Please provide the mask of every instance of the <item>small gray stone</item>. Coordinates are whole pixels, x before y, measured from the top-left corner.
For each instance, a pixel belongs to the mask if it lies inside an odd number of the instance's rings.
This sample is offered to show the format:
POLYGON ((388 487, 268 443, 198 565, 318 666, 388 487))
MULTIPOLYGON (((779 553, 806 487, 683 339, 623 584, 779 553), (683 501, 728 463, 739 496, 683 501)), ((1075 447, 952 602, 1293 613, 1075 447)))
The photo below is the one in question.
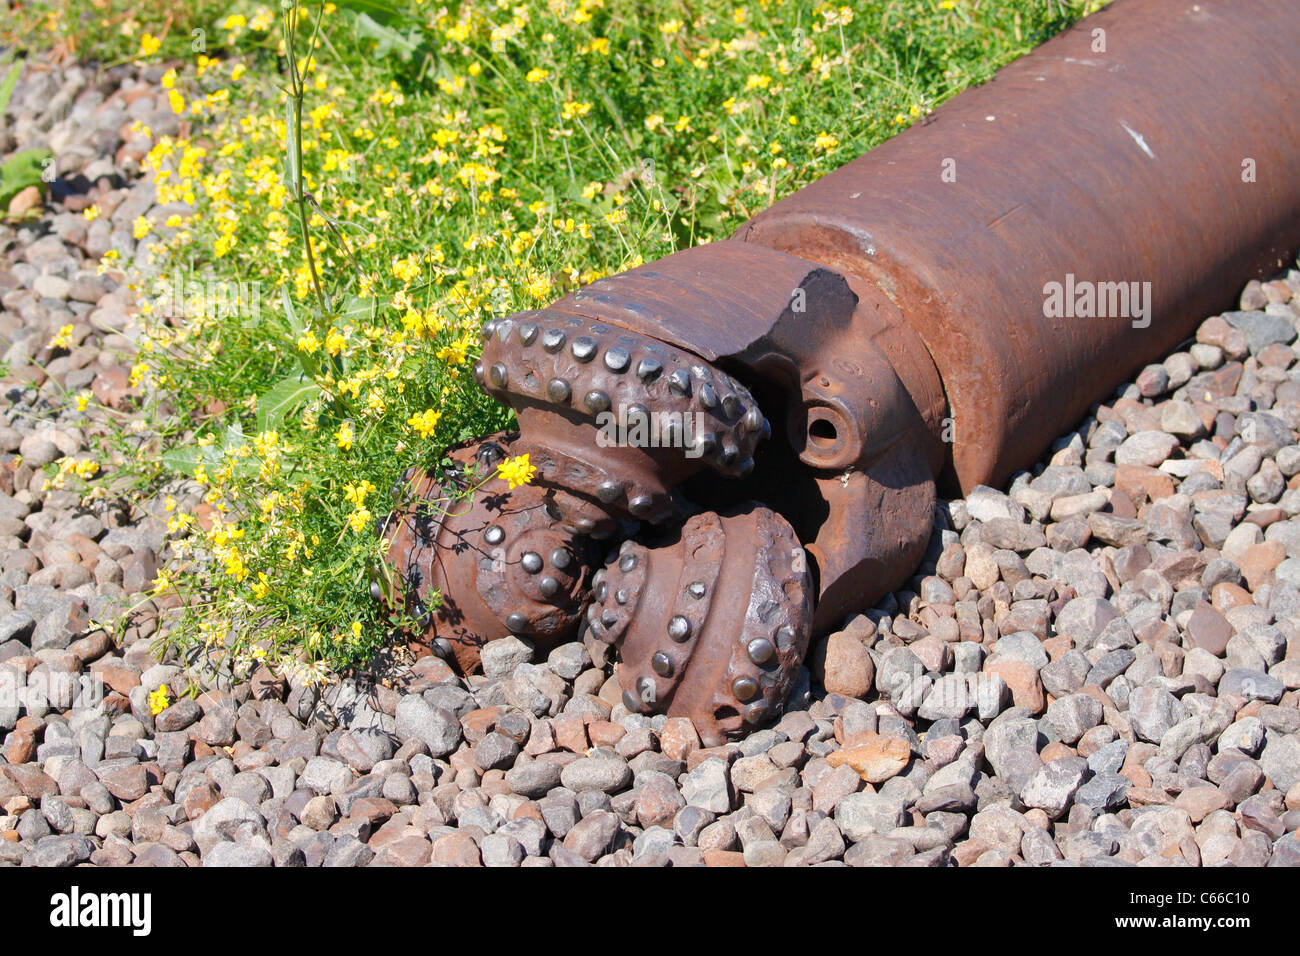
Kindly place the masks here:
POLYGON ((736 795, 730 777, 730 770, 726 762, 717 758, 711 758, 704 761, 681 779, 680 784, 682 794, 688 804, 716 814, 729 813, 735 804, 736 795))
POLYGON ((257 842, 241 843, 225 842, 216 845, 202 856, 203 867, 270 867, 275 863, 271 850, 257 842))
MULTIPOLYGON (((430 754, 435 757, 442 757, 452 752, 461 739, 461 730, 459 719, 452 713, 433 706, 421 696, 411 694, 403 697, 396 709, 396 735, 404 742, 414 739, 422 741, 428 748, 430 754)), ((489 646, 500 642, 490 642, 489 646)))
POLYGON ((857 842, 872 834, 885 834, 902 825, 905 816, 903 804, 895 797, 881 793, 858 792, 847 796, 840 800, 835 809, 834 819, 842 834, 850 840, 857 842))
POLYGON ((533 645, 512 635, 501 639, 490 641, 481 648, 480 655, 483 673, 488 679, 501 679, 510 677, 519 664, 532 662, 533 656, 533 645))
POLYGON ((1248 700, 1262 700, 1272 703, 1277 703, 1286 691, 1285 685, 1279 680, 1260 670, 1240 668, 1233 668, 1225 672, 1219 683, 1219 694, 1234 694, 1244 697, 1248 700))

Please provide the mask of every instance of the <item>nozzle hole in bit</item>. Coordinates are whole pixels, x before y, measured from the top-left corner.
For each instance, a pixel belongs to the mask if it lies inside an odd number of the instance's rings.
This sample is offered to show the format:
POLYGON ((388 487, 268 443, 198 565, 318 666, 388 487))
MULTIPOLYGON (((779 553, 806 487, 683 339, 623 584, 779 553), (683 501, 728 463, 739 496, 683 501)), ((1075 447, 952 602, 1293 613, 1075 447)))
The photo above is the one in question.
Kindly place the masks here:
POLYGON ((824 418, 817 418, 809 421, 808 432, 810 442, 820 448, 828 449, 835 446, 839 439, 838 431, 834 422, 824 418))

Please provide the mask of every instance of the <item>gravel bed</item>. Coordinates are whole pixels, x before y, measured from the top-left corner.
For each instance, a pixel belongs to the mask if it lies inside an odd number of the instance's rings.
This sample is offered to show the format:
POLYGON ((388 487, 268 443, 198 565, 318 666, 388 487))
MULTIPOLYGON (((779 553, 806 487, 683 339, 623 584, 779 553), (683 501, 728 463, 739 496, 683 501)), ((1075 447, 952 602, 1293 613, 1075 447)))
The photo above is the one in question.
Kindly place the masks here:
POLYGON ((58 396, 86 389, 111 408, 130 409, 131 295, 95 269, 109 247, 127 262, 143 254, 131 234, 137 215, 166 215, 136 172, 149 143, 130 131, 138 119, 160 134, 177 130, 154 74, 128 65, 108 71, 29 64, 16 90, 0 151, 50 144, 62 176, 39 223, 0 227, 0 353, 7 364, 0 399, 0 865, 298 866, 1015 865, 1287 866, 1300 864, 1300 374, 1294 346, 1300 321, 1300 270, 1244 289, 1239 310, 1207 319, 1187 348, 1146 369, 1005 490, 981 488, 940 508, 928 559, 906 590, 850 621, 814 653, 784 717, 739 743, 704 749, 689 721, 627 713, 604 644, 574 642, 542 656, 514 637, 484 648, 484 674, 462 681, 434 657, 406 665, 388 660, 319 694, 261 669, 244 680, 196 672, 207 691, 151 716, 147 695, 166 683, 174 695, 189 683, 179 662, 150 651, 165 606, 148 600, 132 613, 120 645, 95 626, 141 601, 165 555, 163 525, 151 501, 95 500, 46 486, 41 466, 64 457, 91 459, 89 432, 58 396), (51 352, 46 343, 70 323, 72 347, 51 352), (80 213, 93 200, 104 214, 90 223, 80 213))

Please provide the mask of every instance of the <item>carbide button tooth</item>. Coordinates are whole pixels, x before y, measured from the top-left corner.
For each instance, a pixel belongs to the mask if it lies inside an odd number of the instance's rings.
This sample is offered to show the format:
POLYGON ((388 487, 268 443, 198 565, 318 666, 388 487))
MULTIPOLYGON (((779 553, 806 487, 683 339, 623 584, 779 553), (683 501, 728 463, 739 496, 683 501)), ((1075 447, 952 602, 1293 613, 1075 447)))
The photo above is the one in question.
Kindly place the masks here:
POLYGON ((595 340, 587 336, 581 336, 575 338, 571 346, 571 352, 576 360, 583 363, 589 362, 595 355, 597 348, 595 340))
POLYGON ((506 366, 502 363, 493 363, 489 371, 489 378, 492 384, 499 388, 504 388, 508 382, 508 372, 506 366))
POLYGON ((736 679, 732 684, 732 691, 737 700, 742 703, 746 703, 754 699, 759 694, 759 687, 757 681, 750 677, 743 676, 736 679))
POLYGON ((603 502, 607 504, 611 504, 619 499, 623 492, 622 487, 612 481, 608 481, 600 483, 596 490, 597 497, 603 502))
POLYGON ((639 518, 648 516, 653 510, 654 506, 653 499, 647 495, 640 495, 630 499, 628 503, 628 512, 634 516, 639 518))
POLYGON ((776 657, 776 647, 765 638, 754 638, 747 646, 747 654, 752 662, 759 665, 765 665, 776 657))
POLYGON ((670 390, 675 394, 681 397, 689 397, 691 394, 691 383, 689 375, 684 369, 679 369, 670 374, 668 381, 670 390))
POLYGON ((541 344, 543 349, 547 352, 553 354, 558 352, 564 345, 567 337, 564 331, 557 329, 549 329, 541 335, 541 344))
POLYGON ((701 406, 706 409, 711 410, 717 406, 718 401, 716 392, 712 385, 705 383, 699 388, 699 399, 701 406))
POLYGON ((547 386, 547 396, 554 403, 558 404, 567 403, 571 397, 571 387, 568 382, 563 379, 555 378, 550 380, 547 386))
POLYGON ((648 384, 656 380, 662 372, 662 364, 656 359, 648 357, 641 360, 638 364, 636 371, 637 377, 644 383, 648 384))
POLYGON ((673 663, 670 657, 662 651, 659 651, 654 654, 651 660, 651 666, 655 673, 664 678, 670 678, 674 673, 673 663))
POLYGON ((622 373, 626 371, 630 363, 631 357, 627 350, 619 346, 614 346, 606 351, 604 358, 604 364, 611 372, 618 373, 622 373))
POLYGON ((734 417, 739 413, 740 401, 737 395, 730 393, 723 397, 721 402, 724 413, 729 418, 734 417))
POLYGON ((519 340, 524 346, 530 346, 536 339, 539 333, 539 326, 534 322, 527 322, 520 325, 517 332, 519 340))
POLYGON ((584 399, 584 404, 588 411, 595 415, 609 410, 610 406, 610 400, 608 395, 602 391, 598 390, 592 390, 587 393, 584 399))

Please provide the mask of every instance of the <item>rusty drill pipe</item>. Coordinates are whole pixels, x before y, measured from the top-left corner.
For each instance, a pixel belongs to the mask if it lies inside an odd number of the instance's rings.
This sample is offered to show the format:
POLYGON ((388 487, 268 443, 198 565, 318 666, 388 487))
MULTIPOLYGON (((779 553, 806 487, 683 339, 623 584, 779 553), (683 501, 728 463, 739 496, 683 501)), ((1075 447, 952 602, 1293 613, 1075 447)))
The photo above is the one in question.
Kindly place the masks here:
MULTIPOLYGON (((752 218, 731 240, 692 248, 578 290, 547 308, 488 323, 476 377, 485 390, 518 412, 520 432, 453 453, 464 462, 527 452, 540 469, 536 485, 507 492, 501 481, 468 517, 421 519, 411 506, 398 510, 390 555, 402 599, 428 622, 416 641, 469 669, 482 642, 515 632, 548 643, 584 634, 621 650, 620 682, 628 710, 690 716, 709 744, 742 734, 780 711, 810 640, 907 580, 926 550, 938 491, 1002 483, 1140 366, 1174 348, 1203 316, 1227 306, 1244 280, 1274 271, 1300 242, 1300 23, 1291 0, 1117 0, 890 141, 752 218), (568 557, 565 575, 545 563, 533 539, 568 557), (611 446, 601 439, 611 418, 636 436, 611 446), (1075 292, 1101 292, 1101 313, 1075 292), (427 607, 435 587, 444 604, 427 607)), ((416 476, 416 498, 444 493, 416 476)))

